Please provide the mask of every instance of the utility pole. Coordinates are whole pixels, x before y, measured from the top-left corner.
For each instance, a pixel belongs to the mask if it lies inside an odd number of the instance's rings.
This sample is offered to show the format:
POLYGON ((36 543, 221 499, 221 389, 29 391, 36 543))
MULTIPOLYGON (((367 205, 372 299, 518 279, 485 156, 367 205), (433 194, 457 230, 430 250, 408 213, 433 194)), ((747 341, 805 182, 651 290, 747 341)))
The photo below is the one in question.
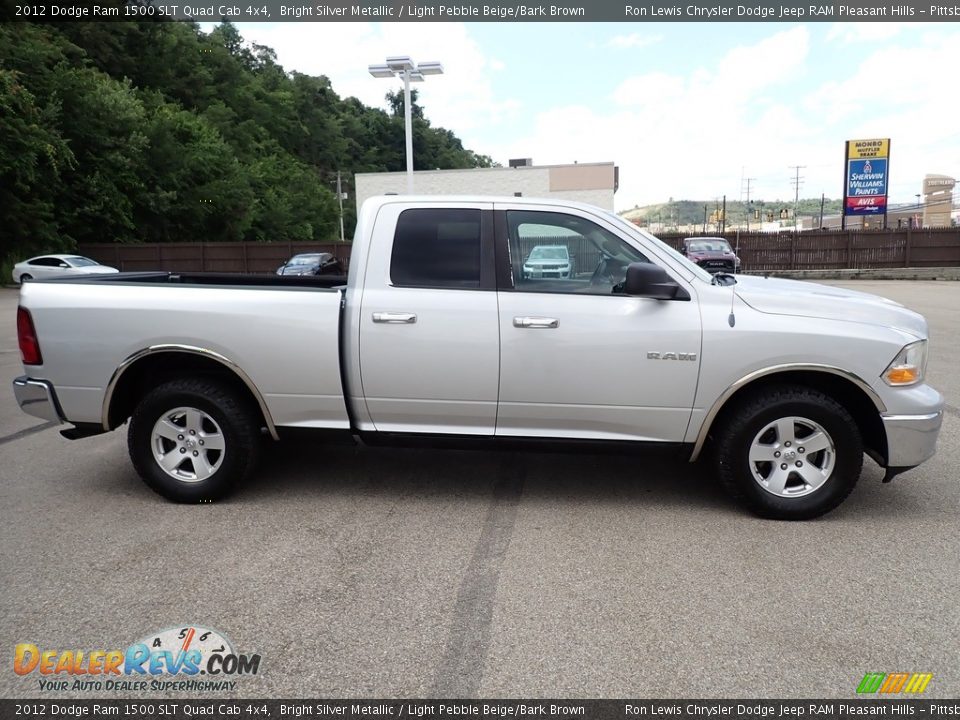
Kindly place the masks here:
POLYGON ((824 211, 825 195, 826 194, 822 193, 821 198, 820 209, 819 224, 819 228, 823 230, 823 217, 824 211))
POLYGON ((707 220, 707 206, 705 203, 704 207, 703 224, 703 229, 702 231, 704 235, 706 234, 707 220))
POLYGON ((749 233, 750 217, 750 197, 751 183, 757 179, 755 178, 745 178, 746 188, 746 202, 745 206, 746 220, 746 229, 749 233))
POLYGON ((725 234, 726 218, 726 196, 724 193, 723 200, 722 212, 721 229, 721 235, 725 234))
POLYGON ((343 202, 344 196, 341 185, 341 173, 338 169, 337 176, 337 193, 339 204, 340 239, 341 242, 345 242, 344 223, 343 202))
POLYGON ((791 181, 794 186, 795 191, 794 214, 794 229, 796 233, 799 229, 798 222, 798 212, 799 190, 802 180, 805 180, 800 175, 800 170, 805 168, 807 166, 801 166, 790 166, 795 172, 795 177, 791 181))

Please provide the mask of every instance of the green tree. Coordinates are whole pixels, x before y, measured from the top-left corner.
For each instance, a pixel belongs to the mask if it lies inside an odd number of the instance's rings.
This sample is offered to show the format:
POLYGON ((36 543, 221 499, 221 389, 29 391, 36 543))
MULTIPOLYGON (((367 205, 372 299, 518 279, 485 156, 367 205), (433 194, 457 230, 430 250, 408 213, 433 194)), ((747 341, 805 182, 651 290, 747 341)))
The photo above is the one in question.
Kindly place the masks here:
POLYGON ((10 263, 32 254, 35 249, 67 250, 70 244, 60 236, 55 204, 63 171, 71 168, 75 162, 72 152, 55 127, 60 108, 55 104, 39 105, 35 97, 18 81, 18 73, 0 68, 0 263, 10 263))

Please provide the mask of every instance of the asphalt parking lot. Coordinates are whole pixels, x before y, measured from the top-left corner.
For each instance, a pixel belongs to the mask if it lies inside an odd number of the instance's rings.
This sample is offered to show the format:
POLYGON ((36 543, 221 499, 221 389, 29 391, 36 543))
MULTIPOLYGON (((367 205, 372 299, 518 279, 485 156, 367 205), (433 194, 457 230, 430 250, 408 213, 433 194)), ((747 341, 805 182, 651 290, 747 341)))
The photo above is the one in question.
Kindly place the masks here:
POLYGON ((851 698, 864 672, 930 672, 929 697, 960 697, 960 378, 960 283, 891 281, 834 283, 889 296, 925 314, 933 328, 929 380, 949 402, 936 458, 885 486, 880 469, 869 461, 853 495, 834 513, 811 523, 779 523, 752 518, 725 497, 705 467, 635 456, 526 454, 332 447, 272 447, 254 481, 224 503, 178 507, 153 494, 136 477, 127 458, 124 431, 72 443, 17 409, 8 382, 21 372, 15 330, 16 290, 0 290, 0 562, 0 650, 0 697, 91 697, 79 692, 42 694, 35 678, 13 674, 13 646, 27 641, 49 649, 119 648, 160 629, 195 623, 223 631, 240 650, 262 654, 261 671, 225 697, 813 697, 851 698))

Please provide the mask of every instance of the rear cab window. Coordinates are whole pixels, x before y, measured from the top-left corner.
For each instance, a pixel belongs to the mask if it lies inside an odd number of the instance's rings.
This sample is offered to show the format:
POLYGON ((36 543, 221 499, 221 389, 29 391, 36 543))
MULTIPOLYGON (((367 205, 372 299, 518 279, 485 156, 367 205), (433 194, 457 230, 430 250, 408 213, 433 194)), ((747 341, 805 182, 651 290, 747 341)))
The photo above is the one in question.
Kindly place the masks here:
POLYGON ((390 281, 394 287, 482 289, 485 278, 484 237, 486 223, 481 210, 456 208, 415 208, 402 211, 398 218, 393 240, 390 264, 390 281))

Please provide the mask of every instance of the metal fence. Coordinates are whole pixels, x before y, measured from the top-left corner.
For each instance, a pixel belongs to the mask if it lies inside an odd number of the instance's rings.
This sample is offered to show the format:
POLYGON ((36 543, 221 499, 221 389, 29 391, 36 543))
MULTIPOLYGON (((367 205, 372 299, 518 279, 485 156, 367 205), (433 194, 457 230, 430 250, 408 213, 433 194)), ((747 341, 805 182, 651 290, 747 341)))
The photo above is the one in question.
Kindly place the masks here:
MULTIPOLYGON (((813 231, 796 234, 745 233, 724 235, 731 245, 736 248, 745 271, 770 272, 781 270, 912 267, 960 267, 960 228, 875 231, 813 231)), ((304 252, 331 252, 348 268, 351 249, 350 243, 203 243, 185 242, 135 245, 107 244, 84 244, 77 249, 79 253, 124 271, 146 270, 272 273, 292 255, 304 252)), ((520 242, 524 256, 537 244, 563 244, 569 247, 576 273, 586 272, 596 267, 599 254, 594 246, 579 236, 575 238, 559 237, 526 238, 520 242)), ((673 247, 680 248, 683 237, 661 234, 660 238, 673 247)))

